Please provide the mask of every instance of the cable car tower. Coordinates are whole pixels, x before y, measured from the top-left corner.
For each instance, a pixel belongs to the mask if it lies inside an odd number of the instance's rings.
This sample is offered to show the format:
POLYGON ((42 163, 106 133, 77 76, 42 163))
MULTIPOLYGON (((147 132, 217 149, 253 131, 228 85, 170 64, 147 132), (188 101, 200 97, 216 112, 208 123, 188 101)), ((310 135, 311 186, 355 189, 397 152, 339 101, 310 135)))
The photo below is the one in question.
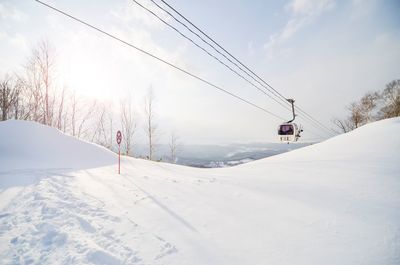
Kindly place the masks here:
POLYGON ((293 142, 297 142, 297 141, 300 136, 300 134, 303 130, 301 125, 299 126, 295 123, 292 122, 294 121, 296 116, 294 106, 295 99, 287 99, 288 102, 291 103, 292 107, 293 118, 290 120, 278 126, 278 134, 280 142, 286 142, 288 143, 293 142))

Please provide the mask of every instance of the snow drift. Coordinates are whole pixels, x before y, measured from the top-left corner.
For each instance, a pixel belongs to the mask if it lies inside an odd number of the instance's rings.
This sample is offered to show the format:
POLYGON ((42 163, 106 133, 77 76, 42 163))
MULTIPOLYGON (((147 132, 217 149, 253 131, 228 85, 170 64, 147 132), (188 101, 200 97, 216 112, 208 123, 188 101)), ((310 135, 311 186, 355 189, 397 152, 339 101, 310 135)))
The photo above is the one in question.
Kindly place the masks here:
POLYGON ((96 167, 107 165, 115 162, 115 155, 105 148, 89 143, 81 141, 73 137, 65 135, 58 130, 38 123, 27 121, 9 120, 0 123, 0 170, 5 168, 10 169, 43 168, 69 168, 78 169, 96 167))
POLYGON ((372 264, 400 265, 400 136, 400 119, 396 118, 366 125, 350 133, 336 137, 324 142, 283 154, 232 168, 216 169, 198 169, 128 158, 122 160, 122 175, 117 175, 115 164, 107 165, 109 153, 101 148, 66 137, 58 131, 31 123, 19 122, 0 123, 0 264, 36 263, 41 264, 372 264), (8 142, 10 135, 18 136, 17 126, 24 127, 27 132, 33 128, 40 128, 41 134, 21 135, 30 139, 25 147, 20 141, 8 142), (75 163, 74 150, 93 150, 91 158, 82 155, 75 163), (68 165, 80 165, 80 170, 62 170, 68 165), (106 162, 95 168, 97 155, 106 162), (54 142, 50 147, 47 138, 41 135, 52 135, 54 142), (54 155, 37 156, 45 149, 54 155), (20 183, 21 178, 30 178, 30 182, 20 183), (11 152, 11 146, 25 155, 11 152), (40 164, 40 170, 30 168, 40 164), (66 154, 62 148, 70 148, 66 154), (75 142, 74 148, 68 141, 75 142))

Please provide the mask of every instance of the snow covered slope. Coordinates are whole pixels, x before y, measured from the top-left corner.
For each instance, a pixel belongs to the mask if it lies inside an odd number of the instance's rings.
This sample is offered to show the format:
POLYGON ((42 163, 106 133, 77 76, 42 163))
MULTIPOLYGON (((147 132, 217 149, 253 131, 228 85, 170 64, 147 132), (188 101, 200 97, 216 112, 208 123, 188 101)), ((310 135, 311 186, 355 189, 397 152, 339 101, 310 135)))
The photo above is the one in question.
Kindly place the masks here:
POLYGON ((232 168, 216 169, 198 169, 128 158, 122 160, 122 175, 116 174, 116 164, 107 164, 116 157, 99 147, 78 141, 74 147, 65 141, 76 142, 55 130, 27 122, 0 122, 0 264, 261 264, 400 264, 400 119, 396 118, 367 125, 352 132, 327 141, 280 155, 232 168), (89 150, 93 158, 85 156, 76 157, 75 148, 89 150), (47 134, 54 138, 52 146, 47 146, 47 137, 40 137, 47 134), (29 131, 38 129, 43 130, 38 137, 29 131), (54 155, 37 156, 45 149, 54 155), (23 146, 19 140, 28 141, 29 148, 23 146), (12 146, 26 155, 12 152, 12 146), (14 131, 24 126, 24 134, 14 131), (60 152, 68 147, 71 153, 60 152), (12 135, 13 143, 7 140, 12 135))
POLYGON ((111 164, 115 161, 115 155, 107 149, 88 143, 80 141, 75 138, 63 134, 55 128, 51 128, 34 122, 10 120, 4 122, 0 122, 0 165, 9 169, 46 168, 87 168, 101 166, 111 164))

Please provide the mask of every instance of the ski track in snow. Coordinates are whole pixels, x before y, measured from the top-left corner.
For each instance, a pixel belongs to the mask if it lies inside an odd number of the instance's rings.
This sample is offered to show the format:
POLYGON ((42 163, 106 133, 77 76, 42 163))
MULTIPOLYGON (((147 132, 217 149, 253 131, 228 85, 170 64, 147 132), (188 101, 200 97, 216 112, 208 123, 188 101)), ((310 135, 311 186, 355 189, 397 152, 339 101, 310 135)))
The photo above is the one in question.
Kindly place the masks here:
POLYGON ((110 215, 104 208, 105 203, 82 192, 79 196, 74 194, 68 184, 68 178, 74 178, 70 175, 55 175, 41 180, 37 185, 24 188, 2 211, 0 218, 0 231, 1 245, 9 248, 1 247, 0 258, 2 264, 85 264, 89 263, 98 264, 147 264, 146 260, 150 260, 151 264, 155 264, 153 258, 159 260, 168 255, 173 254, 178 251, 173 245, 165 240, 146 231, 128 218, 110 215), (151 250, 149 255, 142 255, 140 249, 151 250))

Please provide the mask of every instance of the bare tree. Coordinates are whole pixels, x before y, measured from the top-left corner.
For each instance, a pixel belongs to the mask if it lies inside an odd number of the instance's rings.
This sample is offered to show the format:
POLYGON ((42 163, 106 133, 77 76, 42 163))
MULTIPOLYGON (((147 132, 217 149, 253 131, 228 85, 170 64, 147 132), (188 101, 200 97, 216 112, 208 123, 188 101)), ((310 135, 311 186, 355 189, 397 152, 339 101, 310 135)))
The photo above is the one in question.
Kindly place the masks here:
POLYGON ((113 142, 114 138, 113 131, 113 116, 112 108, 111 104, 102 103, 97 111, 99 115, 98 115, 96 128, 94 133, 97 134, 97 138, 94 141, 99 144, 111 150, 112 150, 113 142))
POLYGON ((51 72, 53 69, 53 59, 50 54, 50 46, 47 40, 40 42, 38 48, 34 52, 34 57, 41 74, 42 81, 44 88, 44 112, 43 116, 44 124, 51 125, 53 116, 53 109, 52 107, 53 101, 51 101, 50 90, 51 83, 52 79, 51 72))
POLYGON ((112 111, 111 110, 108 114, 109 128, 109 142, 108 147, 111 151, 112 150, 114 137, 113 130, 113 120, 114 116, 112 111))
POLYGON ((48 41, 43 40, 36 47, 32 49, 32 53, 25 67, 26 73, 24 80, 25 87, 24 91, 27 98, 27 105, 29 110, 30 116, 29 118, 47 125, 53 125, 54 105, 55 96, 53 91, 54 67, 54 57, 52 49, 51 49, 48 41))
POLYGON ((31 91, 29 91, 30 88, 26 86, 25 78, 20 76, 17 76, 18 81, 20 90, 19 91, 19 95, 14 103, 14 118, 17 119, 28 120, 32 119, 32 107, 31 103, 32 95, 31 91))
POLYGON ((354 102, 348 106, 348 110, 350 111, 350 115, 349 117, 351 129, 355 129, 359 127, 365 123, 365 118, 363 115, 362 108, 361 104, 359 104, 355 102, 354 102))
POLYGON ((145 119, 145 132, 148 138, 148 159, 153 161, 153 157, 155 152, 156 138, 158 130, 158 128, 155 119, 154 105, 155 97, 153 93, 153 90, 150 88, 147 95, 145 99, 145 105, 144 109, 145 119))
POLYGON ((396 80, 394 80, 386 85, 386 87, 382 93, 382 97, 384 102, 384 106, 380 109, 381 118, 388 118, 400 116, 400 79, 396 80))
POLYGON ((58 106, 57 112, 57 116, 55 119, 55 127, 61 130, 64 128, 65 128, 66 119, 66 115, 63 114, 66 112, 65 104, 66 96, 66 87, 63 87, 62 91, 61 92, 58 96, 58 101, 57 108, 58 106))
POLYGON ((70 101, 70 105, 71 111, 70 109, 71 115, 70 121, 71 123, 71 132, 72 136, 76 136, 77 132, 77 113, 78 101, 76 95, 76 91, 73 91, 71 95, 70 101))
POLYGON ((96 111, 95 112, 99 115, 95 118, 95 124, 94 124, 92 133, 91 142, 94 142, 103 146, 107 146, 108 141, 107 136, 108 131, 106 131, 106 123, 107 109, 105 104, 99 104, 96 111))
POLYGON ((379 93, 375 92, 369 92, 364 95, 361 99, 360 104, 361 114, 365 123, 368 123, 374 120, 375 120, 375 118, 373 114, 373 112, 375 109, 380 98, 380 97, 379 93))
POLYGON ((43 122, 42 120, 43 116, 41 111, 42 107, 43 100, 42 89, 41 83, 38 77, 37 69, 34 63, 30 59, 30 63, 26 66, 26 72, 25 77, 23 80, 23 96, 26 101, 27 112, 26 119, 27 119, 39 122, 43 122))
POLYGON ((170 158, 172 163, 176 163, 177 161, 177 153, 179 152, 180 146, 179 138, 174 131, 171 135, 171 136, 169 144, 170 154, 170 158))
POLYGON ((132 154, 133 142, 133 137, 136 131, 136 122, 135 115, 130 97, 128 97, 128 99, 120 102, 120 110, 121 118, 122 132, 124 140, 123 143, 126 155, 132 154))
POLYGON ((69 120, 70 126, 70 135, 80 138, 85 138, 89 136, 89 140, 91 134, 89 126, 86 126, 90 119, 94 120, 94 114, 97 109, 97 101, 95 100, 82 99, 79 95, 77 95, 76 91, 72 91, 69 98, 69 110, 67 110, 70 116, 69 120))
POLYGON ((20 84, 16 78, 13 78, 8 75, 6 75, 3 80, 0 81, 0 108, 2 112, 1 119, 3 121, 8 119, 10 115, 14 116, 13 114, 18 112, 18 105, 21 88, 20 84))
POLYGON ((349 112, 349 116, 345 119, 334 119, 333 122, 339 129, 345 133, 355 129, 359 127, 365 123, 365 116, 363 115, 363 111, 362 104, 360 103, 354 102, 348 106, 347 109, 349 112))
POLYGON ((78 121, 79 121, 78 129, 77 134, 76 136, 79 138, 85 138, 88 136, 88 132, 90 128, 85 126, 88 121, 96 111, 97 101, 95 100, 92 101, 87 103, 87 107, 83 109, 82 113, 83 112, 78 121))
POLYGON ((333 121, 334 124, 344 133, 346 133, 352 130, 351 125, 348 119, 343 120, 341 119, 335 118, 333 121))

